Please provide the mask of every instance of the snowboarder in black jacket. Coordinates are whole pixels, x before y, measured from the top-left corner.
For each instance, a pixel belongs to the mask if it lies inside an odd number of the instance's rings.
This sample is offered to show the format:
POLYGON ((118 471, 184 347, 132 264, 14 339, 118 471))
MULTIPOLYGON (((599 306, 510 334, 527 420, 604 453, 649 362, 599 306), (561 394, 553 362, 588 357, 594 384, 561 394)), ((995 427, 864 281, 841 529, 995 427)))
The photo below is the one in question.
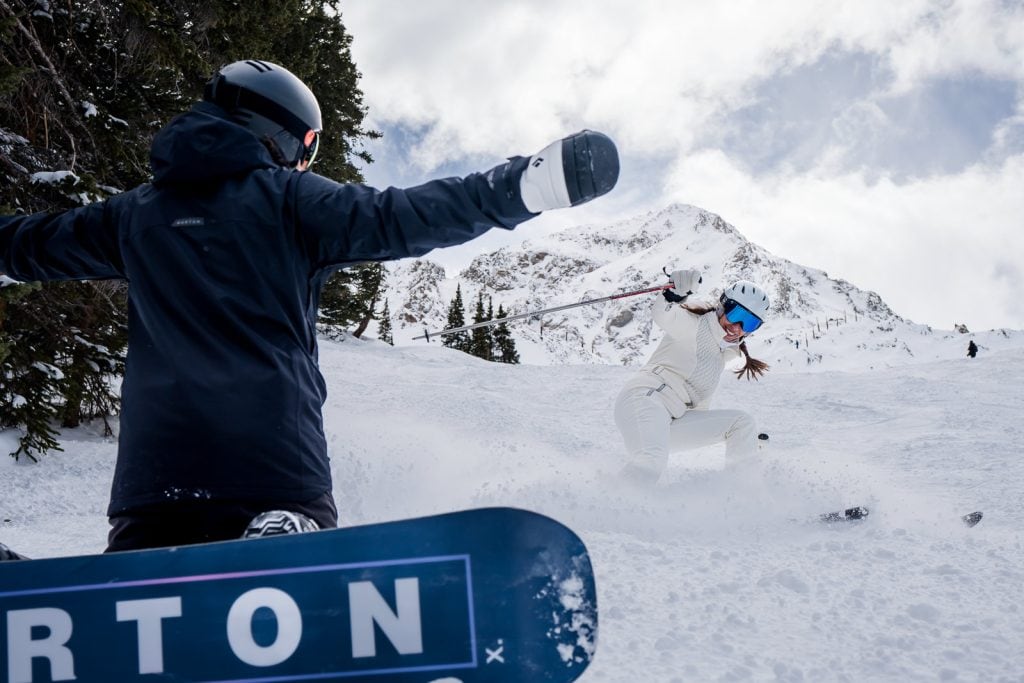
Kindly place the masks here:
POLYGON ((584 131, 555 142, 533 157, 514 157, 486 172, 428 182, 414 188, 378 190, 359 184, 341 184, 307 171, 317 152, 322 117, 315 96, 297 77, 278 65, 252 60, 224 66, 207 85, 203 101, 167 125, 155 138, 151 150, 152 181, 104 201, 61 213, 0 217, 0 271, 20 281, 120 278, 128 281, 129 331, 117 460, 108 512, 111 524, 108 552, 238 538, 258 514, 279 509, 324 528, 338 525, 321 411, 327 390, 317 362, 316 322, 320 287, 333 270, 360 262, 418 257, 436 248, 464 243, 495 227, 510 229, 545 210, 581 204, 612 189, 619 173, 614 143, 599 133, 584 131))

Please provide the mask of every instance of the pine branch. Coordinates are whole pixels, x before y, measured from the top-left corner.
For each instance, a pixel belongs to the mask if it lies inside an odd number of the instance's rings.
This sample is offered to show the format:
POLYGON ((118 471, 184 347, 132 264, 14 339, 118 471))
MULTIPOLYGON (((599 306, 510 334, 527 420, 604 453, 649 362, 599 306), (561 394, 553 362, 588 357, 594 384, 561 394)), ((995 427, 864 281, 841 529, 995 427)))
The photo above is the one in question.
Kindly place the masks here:
POLYGON ((57 88, 72 112, 76 111, 76 105, 66 85, 33 32, 26 27, 19 17, 5 0, 0 0, 0 6, 14 21, 17 28, 23 35, 45 66, 42 70, 47 72, 52 78, 57 88))
POLYGON ((0 155, 0 163, 7 169, 17 174, 28 175, 29 171, 24 167, 10 159, 5 155, 0 155))

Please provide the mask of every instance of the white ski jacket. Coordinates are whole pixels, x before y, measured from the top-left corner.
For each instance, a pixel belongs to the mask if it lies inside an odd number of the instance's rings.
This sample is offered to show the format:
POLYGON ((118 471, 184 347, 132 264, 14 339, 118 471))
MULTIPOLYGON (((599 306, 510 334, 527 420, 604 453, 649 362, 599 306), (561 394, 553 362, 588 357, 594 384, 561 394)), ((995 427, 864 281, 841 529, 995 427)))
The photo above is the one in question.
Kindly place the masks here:
POLYGON ((722 330, 714 311, 701 315, 689 311, 680 304, 659 300, 653 306, 653 320, 666 334, 648 361, 632 379, 627 382, 626 388, 647 388, 659 393, 674 418, 680 417, 689 409, 707 409, 726 363, 740 358, 742 354, 737 345, 722 346, 722 330))

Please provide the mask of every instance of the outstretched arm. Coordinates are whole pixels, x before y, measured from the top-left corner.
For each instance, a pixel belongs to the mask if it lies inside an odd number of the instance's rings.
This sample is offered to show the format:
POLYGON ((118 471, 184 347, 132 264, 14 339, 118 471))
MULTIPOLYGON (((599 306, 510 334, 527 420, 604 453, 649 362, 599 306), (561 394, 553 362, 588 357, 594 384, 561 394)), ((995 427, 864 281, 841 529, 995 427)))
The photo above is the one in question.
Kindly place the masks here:
POLYGON ((671 275, 674 290, 667 290, 664 294, 665 301, 655 301, 653 312, 654 322, 671 336, 680 339, 694 336, 700 316, 680 305, 697 289, 702 280, 700 271, 695 269, 683 269, 674 271, 671 275))
POLYGON ((0 217, 0 271, 19 281, 32 281, 123 278, 124 270, 116 229, 105 201, 76 209, 54 214, 39 213, 26 216, 12 216, 0 217))
POLYGON ((695 337, 700 316, 688 310, 678 303, 668 302, 656 297, 653 310, 653 321, 669 335, 677 339, 685 339, 689 337, 695 337))
POLYGON ((516 158, 486 173, 473 174, 464 178, 450 178, 432 181, 409 189, 390 188, 380 191, 364 185, 340 184, 320 176, 305 173, 298 183, 295 211, 301 235, 306 242, 316 265, 325 266, 372 260, 378 261, 420 256, 436 248, 464 243, 497 226, 510 229, 536 215, 526 210, 514 181, 527 162, 526 158, 516 158))
POLYGON ((300 231, 318 266, 336 265, 369 260, 384 260, 420 256, 436 248, 464 244, 494 227, 510 229, 548 209, 574 206, 606 193, 614 186, 619 164, 613 143, 601 134, 585 131, 553 143, 533 157, 515 157, 485 172, 431 181, 412 188, 378 190, 362 185, 343 185, 312 174, 304 174, 296 184, 294 204, 300 231))

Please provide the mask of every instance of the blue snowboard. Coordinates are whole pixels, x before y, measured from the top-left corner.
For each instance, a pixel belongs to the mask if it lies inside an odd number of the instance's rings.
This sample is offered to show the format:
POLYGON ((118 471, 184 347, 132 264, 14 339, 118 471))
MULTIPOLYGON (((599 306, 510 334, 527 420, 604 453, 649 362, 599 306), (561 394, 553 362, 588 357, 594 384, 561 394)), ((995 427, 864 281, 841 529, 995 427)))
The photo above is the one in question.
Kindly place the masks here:
POLYGON ((579 677, 595 653, 598 624, 594 581, 586 547, 572 531, 545 516, 512 508, 489 508, 403 521, 303 534, 125 553, 0 563, 0 679, 3 683, 180 681, 276 683, 285 681, 508 682, 568 682, 579 677))

